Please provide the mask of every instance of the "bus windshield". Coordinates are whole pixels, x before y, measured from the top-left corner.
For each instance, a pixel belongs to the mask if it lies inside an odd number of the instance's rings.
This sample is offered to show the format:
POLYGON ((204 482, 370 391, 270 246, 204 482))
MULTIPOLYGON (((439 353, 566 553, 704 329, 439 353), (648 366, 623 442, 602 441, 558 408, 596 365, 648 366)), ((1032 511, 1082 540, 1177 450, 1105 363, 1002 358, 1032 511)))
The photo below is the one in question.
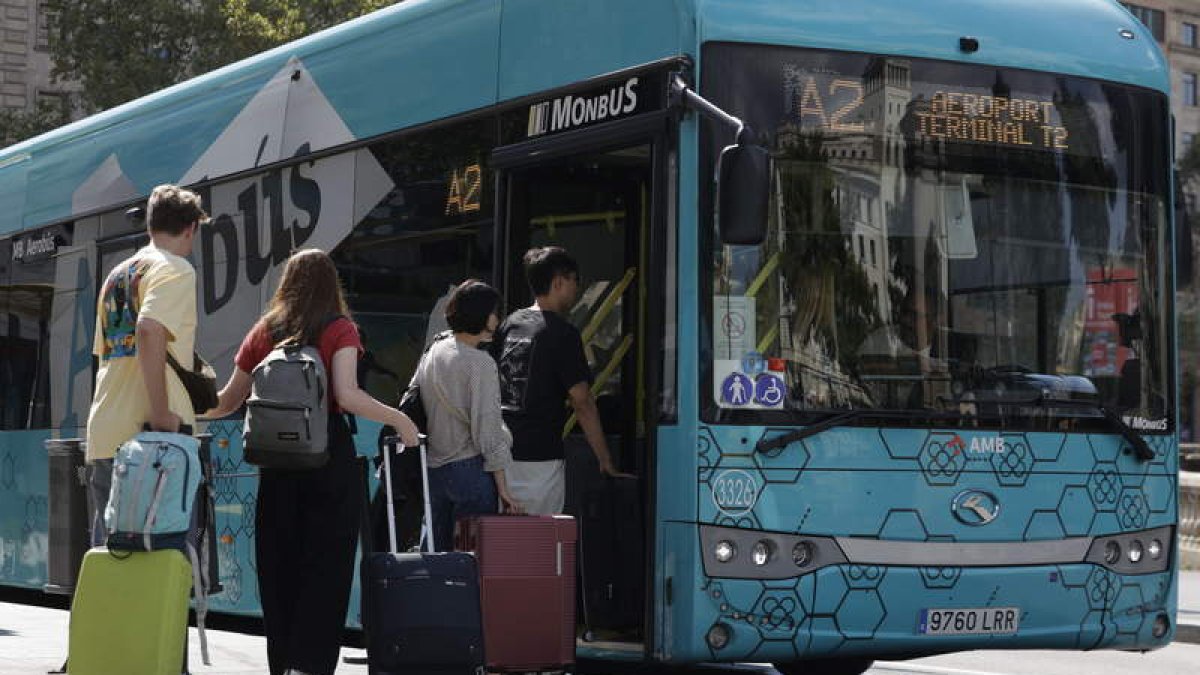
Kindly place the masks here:
MULTIPOLYGON (((1166 97, 1158 93, 1092 80, 1010 69, 890 57, 716 43, 705 48, 703 90, 707 98, 745 120, 774 157, 767 236, 761 246, 723 246, 717 230, 711 187, 704 199, 712 218, 707 308, 706 415, 710 420, 777 421, 786 413, 856 410, 936 413, 938 419, 1000 417, 1007 423, 1087 417, 1087 409, 1115 411, 1137 430, 1166 432, 1171 428, 1168 186, 1166 97)), ((703 151, 710 171, 721 147, 730 143, 728 131, 708 129, 703 151)))

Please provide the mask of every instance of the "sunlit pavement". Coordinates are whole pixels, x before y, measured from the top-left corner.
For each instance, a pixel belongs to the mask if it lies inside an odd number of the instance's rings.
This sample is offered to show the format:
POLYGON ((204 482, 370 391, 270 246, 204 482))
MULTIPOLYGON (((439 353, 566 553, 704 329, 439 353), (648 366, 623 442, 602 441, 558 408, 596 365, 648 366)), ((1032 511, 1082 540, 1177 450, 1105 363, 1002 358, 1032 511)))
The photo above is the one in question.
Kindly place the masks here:
MULTIPOLYGON (((1196 675, 1200 670, 1200 572, 1182 572, 1181 577, 1179 620, 1181 624, 1177 642, 1164 649, 1149 653, 1032 651, 969 652, 903 662, 878 662, 869 672, 876 675, 1124 675, 1135 672, 1157 675, 1196 675)), ((0 602, 0 675, 42 675, 61 666, 66 655, 68 622, 68 613, 62 610, 0 602)), ((260 675, 267 672, 264 637, 210 629, 209 638, 212 667, 200 664, 198 637, 193 629, 190 634, 192 675, 260 675)), ((734 667, 711 667, 665 671, 675 675, 707 675, 756 673, 770 675, 776 672, 767 665, 746 664, 734 667)), ((350 674, 368 672, 364 664, 342 664, 336 672, 350 674)), ((362 650, 344 649, 343 654, 350 657, 363 656, 362 650)))

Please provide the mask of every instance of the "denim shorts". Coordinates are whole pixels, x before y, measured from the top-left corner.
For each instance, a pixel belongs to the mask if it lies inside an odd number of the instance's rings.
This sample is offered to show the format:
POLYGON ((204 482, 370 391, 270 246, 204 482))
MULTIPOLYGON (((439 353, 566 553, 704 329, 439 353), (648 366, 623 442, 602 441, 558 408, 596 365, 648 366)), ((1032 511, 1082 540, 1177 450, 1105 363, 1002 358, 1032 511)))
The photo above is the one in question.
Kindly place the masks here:
POLYGON ((462 517, 473 515, 486 515, 498 513, 498 494, 492 473, 484 471, 484 461, 481 455, 454 462, 429 470, 430 505, 432 510, 434 544, 437 551, 453 550, 454 524, 462 517))

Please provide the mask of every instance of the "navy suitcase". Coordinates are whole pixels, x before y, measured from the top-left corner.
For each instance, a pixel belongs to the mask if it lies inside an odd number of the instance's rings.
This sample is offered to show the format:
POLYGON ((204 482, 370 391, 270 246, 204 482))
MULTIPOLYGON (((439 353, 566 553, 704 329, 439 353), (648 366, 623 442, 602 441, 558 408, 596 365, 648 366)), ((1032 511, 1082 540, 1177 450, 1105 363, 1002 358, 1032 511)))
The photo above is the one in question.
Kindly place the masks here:
MULTIPOLYGON (((373 675, 484 675, 484 649, 477 564, 473 555, 459 552, 434 553, 432 544, 431 513, 426 495, 421 541, 425 544, 425 552, 397 553, 394 511, 387 508, 389 545, 386 552, 375 552, 367 538, 368 527, 363 527, 364 555, 361 573, 362 617, 367 646, 369 672, 373 675)), ((402 445, 390 442, 384 444, 383 479, 389 504, 393 501, 390 478, 392 453, 402 445)), ((420 448, 423 481, 428 495, 424 443, 420 448)))
POLYGON ((366 563, 363 604, 367 641, 369 672, 379 674, 482 675, 484 659, 477 569, 474 557, 468 553, 442 553, 372 554, 366 563))

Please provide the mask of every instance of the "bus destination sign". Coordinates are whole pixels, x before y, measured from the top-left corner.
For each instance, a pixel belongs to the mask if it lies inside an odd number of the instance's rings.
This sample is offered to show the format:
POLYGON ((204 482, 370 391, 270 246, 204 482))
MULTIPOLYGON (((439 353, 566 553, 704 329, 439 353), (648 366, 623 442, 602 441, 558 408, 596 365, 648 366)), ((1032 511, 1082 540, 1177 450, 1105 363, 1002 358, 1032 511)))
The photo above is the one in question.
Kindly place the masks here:
POLYGON ((20 235, 12 240, 11 255, 12 261, 19 263, 32 263, 52 258, 62 246, 69 245, 71 237, 70 226, 60 226, 46 227, 40 230, 20 235))
POLYGON ((1069 131, 1063 126, 1055 103, 1051 100, 984 95, 952 90, 938 90, 928 100, 915 102, 914 111, 917 133, 924 138, 1028 148, 1061 152, 1069 149, 1069 131))
POLYGON ((968 143, 1062 153, 1070 150, 1070 134, 1063 122, 1058 102, 1047 96, 1026 92, 1009 96, 990 94, 986 88, 972 91, 970 86, 910 81, 908 62, 889 63, 885 69, 872 68, 865 77, 853 77, 835 69, 787 64, 783 70, 784 94, 790 117, 806 129, 818 129, 828 135, 881 135, 885 126, 897 126, 913 139, 968 143), (878 86, 885 71, 892 87, 886 90, 878 86))

